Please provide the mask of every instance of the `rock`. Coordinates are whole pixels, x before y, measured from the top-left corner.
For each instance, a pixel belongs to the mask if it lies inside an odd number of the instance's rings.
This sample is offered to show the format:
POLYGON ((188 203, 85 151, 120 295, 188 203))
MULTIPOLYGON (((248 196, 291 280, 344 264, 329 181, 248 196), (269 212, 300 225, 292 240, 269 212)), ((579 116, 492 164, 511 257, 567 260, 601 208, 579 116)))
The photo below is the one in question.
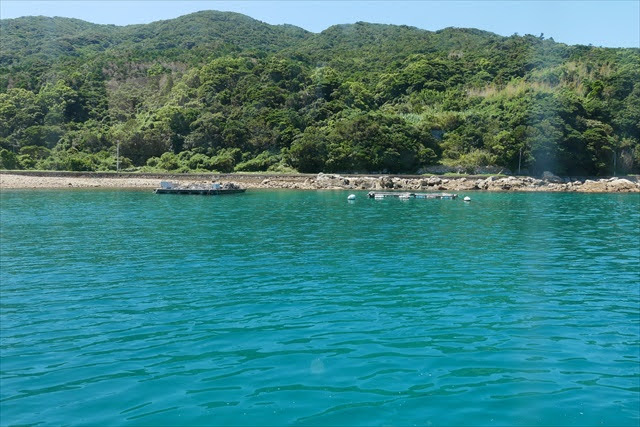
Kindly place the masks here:
POLYGON ((432 176, 427 180, 427 186, 432 186, 439 185, 442 183, 442 179, 438 177, 432 176))
POLYGON ((224 190, 236 190, 241 188, 239 185, 234 182, 226 182, 228 183, 224 183, 221 188, 224 190))
POLYGON ((398 189, 414 188, 413 182, 413 180, 398 178, 393 178, 393 188, 398 189))
POLYGON ((607 185, 606 186, 606 181, 598 181, 586 179, 584 183, 580 186, 579 191, 584 192, 602 192, 606 191, 607 185))
POLYGON ((477 190, 482 189, 477 185, 477 181, 467 180, 463 181, 458 181, 459 183, 458 188, 460 189, 473 190, 477 190))
POLYGON ((386 188, 391 189, 394 187, 394 183, 392 179, 389 177, 385 176, 379 178, 379 183, 382 188, 386 188))
POLYGON ((548 171, 544 171, 546 172, 543 172, 542 179, 548 182, 553 183, 563 183, 564 181, 563 179, 556 175, 548 171))
POLYGON ((508 185, 509 186, 511 190, 516 189, 521 189, 527 187, 527 186, 529 182, 520 178, 512 176, 503 179, 504 185, 508 185))
POLYGON ((638 184, 634 183, 629 180, 625 179, 619 179, 617 178, 612 181, 609 181, 608 185, 609 189, 613 190, 617 192, 624 191, 631 191, 635 192, 640 191, 640 187, 638 184))

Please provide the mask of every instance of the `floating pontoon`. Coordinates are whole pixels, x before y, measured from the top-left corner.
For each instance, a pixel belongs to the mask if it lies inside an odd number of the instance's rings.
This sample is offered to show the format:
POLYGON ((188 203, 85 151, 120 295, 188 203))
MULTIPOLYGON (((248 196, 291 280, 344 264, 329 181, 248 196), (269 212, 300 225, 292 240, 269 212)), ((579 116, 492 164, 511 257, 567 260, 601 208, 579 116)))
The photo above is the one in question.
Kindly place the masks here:
POLYGON ((369 198, 379 199, 390 198, 409 199, 413 198, 418 199, 455 199, 459 196, 457 194, 447 193, 422 193, 400 192, 384 192, 372 191, 367 194, 369 198))

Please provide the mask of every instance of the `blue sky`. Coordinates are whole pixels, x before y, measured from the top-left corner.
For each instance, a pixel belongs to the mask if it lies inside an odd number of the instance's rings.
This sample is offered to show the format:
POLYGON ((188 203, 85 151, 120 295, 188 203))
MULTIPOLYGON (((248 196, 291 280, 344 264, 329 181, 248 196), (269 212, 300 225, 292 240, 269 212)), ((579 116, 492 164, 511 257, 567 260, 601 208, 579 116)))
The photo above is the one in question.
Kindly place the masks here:
POLYGON ((451 26, 478 28, 507 36, 515 33, 541 35, 568 44, 589 44, 612 47, 640 47, 640 0, 606 1, 507 1, 292 1, 214 1, 210 0, 192 1, 76 1, 43 1, 1 0, 0 5, 0 15, 3 19, 31 15, 60 16, 77 18, 96 23, 123 25, 143 23, 172 18, 200 10, 236 11, 271 24, 293 24, 314 32, 319 32, 332 25, 360 21, 414 26, 432 31, 451 26))

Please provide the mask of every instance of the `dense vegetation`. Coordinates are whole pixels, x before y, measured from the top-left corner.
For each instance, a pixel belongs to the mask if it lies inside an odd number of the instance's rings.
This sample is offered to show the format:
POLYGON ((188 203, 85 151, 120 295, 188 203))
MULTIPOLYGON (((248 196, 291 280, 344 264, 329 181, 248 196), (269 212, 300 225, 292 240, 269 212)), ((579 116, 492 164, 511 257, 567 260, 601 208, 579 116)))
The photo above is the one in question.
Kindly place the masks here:
POLYGON ((592 175, 638 172, 640 161, 640 50, 569 46, 531 35, 504 37, 478 30, 448 28, 434 33, 409 27, 361 23, 333 26, 317 35, 293 26, 271 26, 238 14, 207 11, 150 24, 121 27, 94 24, 67 18, 31 17, 0 21, 2 46, 0 53, 0 167, 8 169, 116 170, 116 146, 120 145, 121 167, 142 170, 190 171, 417 172, 438 164, 470 170, 482 166, 496 166, 517 172, 519 168, 533 174, 548 170, 559 174, 592 175))

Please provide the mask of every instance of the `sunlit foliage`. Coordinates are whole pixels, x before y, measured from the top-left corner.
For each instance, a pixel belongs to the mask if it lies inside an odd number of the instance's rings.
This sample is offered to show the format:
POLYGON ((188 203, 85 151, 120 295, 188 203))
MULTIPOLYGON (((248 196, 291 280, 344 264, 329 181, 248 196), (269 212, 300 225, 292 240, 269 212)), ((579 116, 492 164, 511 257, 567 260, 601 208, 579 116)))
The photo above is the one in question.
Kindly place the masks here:
POLYGON ((0 167, 8 169, 115 170, 115 152, 119 144, 123 168, 166 171, 262 171, 415 173, 439 164, 470 171, 483 165, 536 174, 546 171, 572 175, 608 175, 640 171, 640 50, 565 45, 533 35, 504 37, 478 30, 449 28, 434 33, 410 27, 361 23, 333 26, 317 35, 293 26, 272 26, 238 14, 207 11, 171 20, 125 27, 92 24, 74 19, 33 17, 1 21, 0 82, 0 167))

